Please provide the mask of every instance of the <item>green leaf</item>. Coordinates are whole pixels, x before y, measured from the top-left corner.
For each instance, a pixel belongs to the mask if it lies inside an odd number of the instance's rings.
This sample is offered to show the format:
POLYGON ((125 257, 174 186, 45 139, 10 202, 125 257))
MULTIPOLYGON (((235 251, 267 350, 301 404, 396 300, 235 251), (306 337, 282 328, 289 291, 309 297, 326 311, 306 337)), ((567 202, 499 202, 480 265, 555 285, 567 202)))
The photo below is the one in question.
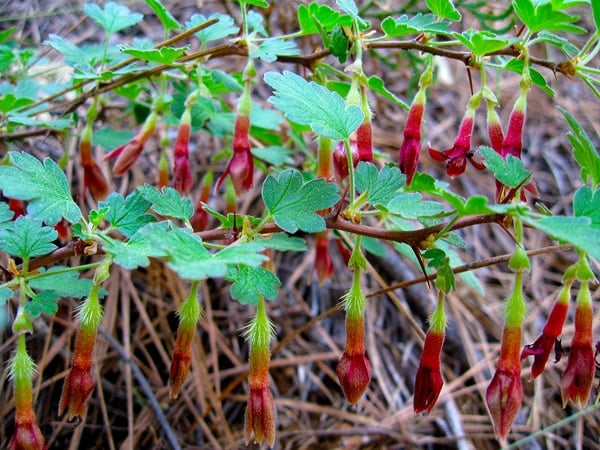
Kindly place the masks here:
POLYGON ((513 0, 512 5, 515 12, 519 18, 529 29, 533 33, 544 30, 549 31, 563 31, 577 33, 585 33, 585 29, 573 24, 579 20, 578 16, 568 14, 553 8, 553 2, 549 2, 543 3, 538 1, 528 0, 513 0))
POLYGON ((38 318, 42 313, 48 315, 53 316, 58 310, 57 302, 62 298, 54 291, 43 291, 38 294, 33 296, 26 304, 24 310, 32 318, 38 318))
POLYGON ((106 3, 103 10, 97 5, 89 3, 85 5, 83 10, 86 14, 97 22, 108 33, 114 33, 139 23, 143 19, 143 15, 139 13, 132 13, 126 6, 117 4, 113 2, 106 3))
POLYGON ((559 106, 558 107, 565 117, 571 128, 571 132, 567 135, 573 147, 574 156, 581 169, 580 176, 585 183, 591 182, 595 188, 600 182, 600 156, 592 141, 584 129, 568 111, 559 106))
POLYGON ((540 42, 544 42, 554 46, 558 48, 570 58, 571 58, 578 54, 579 49, 568 40, 551 32, 543 30, 537 34, 535 38, 530 40, 527 44, 530 46, 540 42))
MULTIPOLYGON (((529 70, 531 79, 534 84, 542 89, 549 95, 552 97, 556 97, 556 93, 549 86, 542 74, 538 71, 530 67, 529 70)), ((513 58, 505 64, 504 68, 512 71, 519 74, 523 74, 524 63, 522 59, 513 58)))
POLYGON ((160 222, 146 225, 131 236, 127 241, 123 241, 104 236, 103 248, 105 252, 111 254, 114 262, 129 270, 133 270, 139 267, 146 267, 150 264, 149 257, 163 257, 167 256, 166 251, 160 246, 155 244, 169 234, 166 232, 167 222, 160 222))
POLYGON ((15 26, 14 26, 4 30, 0 31, 0 44, 2 44, 6 42, 19 27, 15 26))
POLYGON ((0 306, 4 305, 13 295, 14 294, 12 290, 8 288, 4 287, 0 287, 0 306))
POLYGON ((92 139, 94 146, 100 146, 106 150, 111 150, 127 143, 134 137, 135 133, 129 130, 118 130, 108 127, 98 129, 94 133, 92 139))
POLYGON ((143 198, 152 203, 151 208, 160 215, 188 221, 194 212, 192 202, 187 198, 181 196, 174 188, 166 187, 159 191, 155 187, 148 185, 144 185, 137 188, 137 190, 143 198))
POLYGON ((58 223, 63 217, 72 223, 77 222, 82 216, 79 208, 72 198, 68 182, 64 174, 57 164, 49 158, 44 159, 43 164, 33 156, 23 152, 9 152, 10 158, 14 165, 0 166, 0 188, 6 197, 30 201, 27 208, 28 213, 50 225, 58 223))
POLYGON ((420 217, 429 217, 437 215, 444 211, 444 206, 438 202, 422 200, 422 195, 419 193, 401 193, 390 200, 386 207, 391 214, 398 215, 406 219, 417 219, 420 217))
POLYGON ((0 227, 1 227, 5 226, 7 222, 11 221, 14 215, 14 213, 10 208, 8 204, 4 202, 0 202, 0 227))
POLYGON ((409 105, 396 96, 392 91, 388 90, 381 78, 375 75, 373 75, 368 78, 368 86, 370 90, 381 95, 388 100, 406 110, 409 110, 409 105))
POLYGON ((595 259, 600 260, 600 227, 593 224, 591 219, 586 217, 550 216, 539 220, 524 219, 528 225, 540 230, 562 242, 570 243, 583 250, 595 259))
POLYGON ((263 8, 267 8, 269 5, 269 3, 265 0, 241 0, 241 3, 244 4, 251 5, 263 8))
POLYGON ((57 248, 53 243, 57 238, 57 233, 53 228, 46 226, 42 226, 41 222, 28 216, 21 216, 9 226, 0 229, 0 249, 13 256, 17 256, 25 259, 48 254, 57 248))
POLYGON ((148 5, 154 12, 157 16, 163 25, 166 31, 184 28, 161 2, 160 0, 145 0, 148 5))
POLYGON ((330 207, 338 201, 337 186, 322 179, 315 179, 305 183, 300 172, 292 168, 275 175, 270 174, 265 181, 262 188, 262 194, 263 200, 275 222, 280 228, 289 233, 295 233, 299 229, 306 232, 312 233, 325 230, 325 220, 316 212, 330 207))
POLYGON ((364 116, 359 107, 352 105, 347 105, 341 96, 314 82, 308 82, 300 76, 285 70, 282 74, 268 71, 264 76, 265 82, 274 88, 274 96, 269 97, 269 102, 282 111, 289 120, 305 125, 309 125, 315 133, 337 140, 347 139, 354 130, 362 123, 364 116))
POLYGON ((276 233, 265 236, 259 236, 254 239, 255 242, 264 247, 279 251, 288 251, 301 252, 306 251, 307 247, 306 241, 302 238, 298 237, 290 236, 285 233, 276 233))
POLYGON ((518 41, 518 39, 504 39, 499 37, 494 33, 486 31, 478 31, 468 30, 462 33, 454 33, 451 35, 462 43, 473 53, 478 56, 482 56, 489 54, 507 47, 518 41))
POLYGON ((354 1, 355 0, 336 0, 336 3, 340 9, 346 13, 353 18, 358 25, 361 30, 365 30, 370 28, 370 24, 361 17, 358 9, 354 1))
POLYGON ((211 19, 218 19, 218 22, 197 32, 195 36, 199 38, 203 46, 208 42, 225 38, 226 37, 235 35, 239 31, 239 27, 235 25, 234 20, 231 16, 219 13, 215 13, 207 18, 200 14, 194 14, 186 24, 186 28, 190 29, 211 19))
POLYGON ((395 19, 392 17, 387 17, 381 22, 381 27, 387 38, 402 37, 409 35, 415 35, 426 32, 440 34, 449 34, 449 22, 441 22, 432 14, 426 14, 419 13, 410 17, 405 14, 395 19))
POLYGON ((460 21, 462 17, 459 11, 456 9, 451 0, 426 0, 427 6, 431 12, 441 19, 446 19, 454 21, 460 21))
POLYGON ((508 187, 517 188, 527 183, 531 176, 531 172, 525 169, 522 160, 512 155, 508 155, 505 160, 492 148, 485 146, 480 146, 479 150, 484 158, 486 166, 494 175, 497 180, 508 187))
POLYGON ((591 220, 593 225, 600 227, 600 190, 593 191, 589 186, 581 186, 576 192, 573 199, 573 207, 574 215, 580 217, 589 217, 591 220))
POLYGON ((449 183, 438 180, 427 174, 417 172, 410 187, 411 191, 413 191, 430 194, 436 197, 443 199, 449 203, 455 210, 460 211, 464 208, 465 202, 464 198, 448 189, 449 183))
POLYGON ((16 110, 33 103, 33 100, 29 98, 19 98, 12 93, 8 93, 3 95, 0 99, 0 112, 5 114, 11 111, 16 110))
POLYGON ((396 193, 405 183, 406 178, 397 167, 384 166, 379 172, 374 164, 366 162, 360 162, 356 169, 355 176, 356 189, 362 194, 367 191, 368 197, 368 201, 372 206, 385 205, 394 197, 396 193))
POLYGON ((175 61, 181 57, 189 47, 181 47, 177 48, 173 47, 162 47, 159 49, 154 48, 150 49, 144 49, 134 48, 128 45, 119 46, 121 52, 145 61, 161 64, 171 65, 175 63, 175 61))
POLYGON ((259 47, 252 50, 251 54, 253 58, 257 58, 267 62, 272 62, 276 61, 278 56, 297 56, 300 54, 300 50, 294 42, 281 39, 269 39, 262 42, 259 47))
POLYGON ((49 46, 64 56, 64 62, 69 65, 76 67, 86 67, 91 70, 91 65, 89 62, 89 55, 81 48, 68 41, 60 36, 54 34, 50 34, 48 39, 44 41, 44 45, 49 46))
POLYGON ((592 10, 594 23, 596 27, 596 31, 599 32, 600 30, 600 3, 597 1, 591 1, 591 8, 592 10))
POLYGON ((321 33, 332 31, 335 26, 343 27, 352 25, 352 19, 350 16, 341 14, 330 7, 326 5, 319 5, 316 1, 307 6, 303 4, 298 7, 297 11, 298 21, 302 35, 321 33))
POLYGON ((40 275, 45 275, 34 278, 29 281, 29 286, 34 289, 41 291, 52 291, 61 297, 68 297, 81 298, 88 295, 92 286, 92 280, 79 278, 79 273, 75 271, 64 271, 69 268, 62 266, 54 266, 45 271, 44 267, 40 269, 40 275))
POLYGON ((266 147, 256 147, 251 149, 252 155, 270 164, 277 166, 281 166, 286 164, 290 165, 294 162, 293 158, 294 152, 291 150, 281 146, 270 146, 266 147))
POLYGON ((42 127, 55 130, 64 130, 73 126, 73 121, 69 118, 50 120, 36 119, 32 117, 22 113, 13 112, 8 115, 8 119, 10 123, 14 125, 18 125, 34 127, 42 127))
POLYGON ((153 216, 146 214, 151 205, 151 202, 143 198, 137 190, 129 194, 125 199, 117 192, 112 193, 106 200, 99 202, 99 211, 106 208, 108 209, 104 216, 105 220, 126 237, 130 237, 141 228, 147 224, 156 220, 153 216))
POLYGON ((240 265, 241 266, 231 268, 225 277, 228 281, 232 282, 230 289, 230 296, 242 304, 258 305, 260 296, 272 301, 277 297, 277 289, 282 283, 274 273, 261 267, 256 268, 240 265))

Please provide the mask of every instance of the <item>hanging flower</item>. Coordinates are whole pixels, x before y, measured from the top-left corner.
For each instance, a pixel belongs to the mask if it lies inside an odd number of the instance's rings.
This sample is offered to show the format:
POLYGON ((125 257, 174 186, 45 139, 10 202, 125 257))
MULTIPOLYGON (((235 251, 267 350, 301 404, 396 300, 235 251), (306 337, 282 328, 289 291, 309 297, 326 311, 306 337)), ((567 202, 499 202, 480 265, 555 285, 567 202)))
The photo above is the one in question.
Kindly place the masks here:
POLYGON ((191 107, 186 106, 181 118, 175 145, 174 150, 174 167, 173 172, 174 178, 173 183, 173 187, 182 195, 188 194, 193 186, 193 180, 189 155, 189 142, 191 127, 191 107))
MULTIPOLYGON (((333 152, 333 165, 335 178, 339 185, 348 177, 349 173, 348 158, 345 146, 343 141, 338 141, 333 152)), ((350 140, 350 148, 352 157, 352 161, 354 168, 359 164, 359 155, 356 141, 350 140)))
POLYGON ((327 230, 316 233, 315 254, 315 260, 313 269, 313 273, 316 273, 319 285, 323 285, 326 280, 330 279, 333 272, 333 266, 329 251, 329 232, 327 230))
POLYGON ((83 131, 79 145, 80 159, 83 170, 83 190, 88 189, 92 195, 96 200, 102 200, 108 195, 108 183, 102 171, 93 157, 92 144, 92 122, 88 121, 83 131))
POLYGON ((418 165, 421 148, 421 132, 422 120, 426 99, 425 88, 421 87, 417 93, 411 105, 405 127, 403 133, 403 141, 400 148, 398 165, 402 173, 406 174, 406 184, 410 186, 418 165))

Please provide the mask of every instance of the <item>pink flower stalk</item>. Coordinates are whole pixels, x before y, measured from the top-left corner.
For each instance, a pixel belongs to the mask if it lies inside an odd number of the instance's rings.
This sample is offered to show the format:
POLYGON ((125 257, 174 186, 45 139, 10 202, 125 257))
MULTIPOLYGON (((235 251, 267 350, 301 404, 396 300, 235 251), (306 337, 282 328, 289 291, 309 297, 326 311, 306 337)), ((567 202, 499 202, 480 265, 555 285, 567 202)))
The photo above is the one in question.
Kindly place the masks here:
POLYGON ((269 346, 272 333, 272 326, 265 313, 264 299, 261 297, 257 306, 257 314, 248 329, 247 334, 250 341, 249 370, 248 380, 249 388, 249 394, 245 417, 245 439, 248 446, 254 436, 253 442, 260 445, 265 439, 271 448, 275 444, 275 407, 271 392, 269 378, 270 351, 269 346))
MULTIPOLYGON (((343 141, 338 141, 333 152, 333 163, 335 179, 340 185, 349 175, 348 161, 345 146, 343 141)), ((353 165, 356 169, 359 161, 359 155, 356 141, 350 140, 350 145, 353 165)))
POLYGON ((17 351, 11 362, 11 368, 10 372, 14 385, 15 407, 15 428, 14 433, 8 445, 8 450, 46 450, 47 448, 45 441, 37 422, 35 414, 33 410, 32 395, 32 378, 34 371, 34 364, 27 352, 25 340, 25 334, 18 335, 17 351))
POLYGON ((403 141, 400 148, 398 164, 400 169, 406 176, 406 184, 409 185, 411 184, 418 165, 421 148, 421 132, 422 120, 426 99, 425 88, 421 88, 415 97, 409 111, 405 127, 403 133, 403 141))
POLYGON ((182 385, 188 375, 191 364, 192 343, 196 332, 196 326, 201 315, 201 308, 198 299, 198 292, 199 282, 194 282, 189 295, 178 310, 179 324, 174 352, 172 358, 169 375, 169 392, 170 398, 174 399, 178 397, 182 385))
POLYGON ((319 285, 322 286, 327 280, 331 278, 333 271, 333 266, 329 251, 329 232, 327 230, 316 233, 315 254, 315 260, 313 269, 313 273, 316 273, 319 285))
POLYGON ((562 331, 567 316, 570 297, 570 292, 571 282, 567 282, 560 292, 544 326, 542 333, 535 341, 534 343, 526 345, 521 352, 521 360, 529 356, 534 356, 534 360, 531 370, 531 380, 537 378, 543 371, 549 358, 550 353, 555 346, 558 338, 562 331))
POLYGON ((575 319, 575 333, 571 345, 566 368, 562 380, 562 390, 563 408, 571 400, 582 408, 588 401, 590 395, 595 373, 595 365, 592 330, 593 326, 593 313, 588 281, 582 281, 580 289, 577 296, 577 303, 575 319))
POLYGON ((215 189, 218 190, 226 177, 230 176, 237 196, 241 195, 243 191, 251 188, 253 183, 254 164, 249 139, 250 119, 248 115, 239 113, 236 119, 234 129, 233 154, 226 168, 217 181, 215 189))
POLYGON ((88 189, 94 198, 94 199, 99 200, 104 199, 108 193, 108 183, 102 171, 93 157, 92 144, 92 125, 90 121, 85 127, 81 138, 79 147, 80 153, 80 159, 83 170, 83 192, 88 189))
POLYGON ((501 352, 497 369, 486 391, 486 402, 497 434, 502 438, 506 437, 523 401, 523 388, 520 374, 521 370, 520 363, 521 327, 507 325, 504 329, 501 346, 501 352))
POLYGON ((115 164, 113 167, 113 171, 116 176, 120 176, 127 172, 136 161, 143 150, 146 143, 152 135, 154 131, 158 114, 154 108, 147 117, 141 130, 131 141, 117 148, 105 155, 104 160, 116 158, 115 164))
POLYGON ((181 118, 176 141, 174 151, 174 166, 173 173, 174 175, 173 186, 181 195, 185 195, 189 193, 193 185, 193 180, 189 155, 189 142, 191 127, 191 113, 190 108, 186 108, 181 118))
POLYGON ((72 360, 71 369, 64 383, 58 412, 61 417, 67 409, 67 417, 69 421, 74 419, 81 420, 85 415, 87 407, 87 401, 93 390, 95 385, 91 372, 93 352, 96 340, 97 331, 102 319, 102 308, 98 299, 99 284, 93 284, 88 297, 79 312, 80 321, 80 328, 77 332, 72 360))
POLYGON ((454 142, 453 147, 442 151, 436 150, 429 146, 428 150, 431 157, 436 161, 443 162, 448 176, 453 177, 461 175, 466 169, 467 159, 476 168, 480 170, 485 169, 485 165, 474 159, 475 153, 471 148, 471 140, 474 124, 474 119, 476 106, 469 106, 461 122, 458 135, 454 142))

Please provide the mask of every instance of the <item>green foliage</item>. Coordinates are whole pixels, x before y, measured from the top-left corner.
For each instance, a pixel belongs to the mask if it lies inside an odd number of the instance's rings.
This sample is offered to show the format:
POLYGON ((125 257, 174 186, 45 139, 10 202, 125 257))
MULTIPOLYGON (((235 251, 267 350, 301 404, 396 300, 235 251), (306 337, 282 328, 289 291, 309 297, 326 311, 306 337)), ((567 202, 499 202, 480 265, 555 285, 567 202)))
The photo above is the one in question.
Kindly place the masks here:
POLYGON ((462 19, 462 15, 460 13, 456 8, 451 0, 426 0, 427 7, 430 9, 433 14, 437 16, 441 19, 446 19, 454 21, 459 21, 462 19))
POLYGON ((159 49, 154 48, 148 49, 135 48, 128 45, 120 45, 120 50, 124 53, 144 61, 152 62, 160 64, 164 64, 171 65, 184 54, 189 47, 182 47, 178 48, 172 47, 162 47, 159 49))
POLYGON ((423 217, 428 217, 435 216, 443 212, 445 208, 441 203, 430 201, 426 201, 422 199, 422 195, 418 193, 402 193, 394 197, 388 202, 386 208, 390 214, 397 215, 407 219, 417 219, 423 217))
POLYGON ((500 38, 494 33, 486 31, 478 31, 468 30, 462 33, 453 33, 452 36, 463 44, 474 54, 478 56, 483 56, 487 54, 495 52, 514 44, 519 39, 504 39, 500 38))
POLYGON ((392 17, 387 17, 381 22, 381 27, 387 38, 402 37, 410 35, 415 35, 426 32, 440 34, 448 34, 450 24, 447 22, 439 21, 434 14, 426 14, 418 13, 412 16, 409 16, 405 14, 395 19, 392 17))
POLYGON ((161 247, 155 244, 163 237, 167 235, 166 231, 167 225, 164 221, 159 223, 149 224, 141 228, 131 235, 127 241, 123 241, 106 236, 103 237, 103 247, 106 253, 111 255, 114 262, 126 269, 132 270, 141 267, 147 267, 150 263, 149 257, 163 257, 167 256, 167 252, 161 247))
POLYGON ((184 28, 179 22, 169 11, 162 3, 160 0, 145 0, 148 5, 154 12, 161 22, 163 26, 167 32, 171 30, 179 29, 184 28))
POLYGON ((0 188, 6 197, 30 201, 27 208, 28 213, 50 225, 53 225, 60 221, 63 217, 71 223, 77 222, 81 217, 81 211, 72 198, 68 182, 63 172, 57 164, 50 158, 44 159, 43 163, 33 156, 23 152, 9 152, 12 165, 0 166, 0 188))
MULTIPOLYGON (((65 266, 55 266, 48 269, 41 268, 38 274, 31 278, 29 282, 29 287, 39 291, 51 291, 60 297, 69 297, 82 298, 88 295, 92 286, 92 280, 79 278, 79 273, 65 266)), ((105 293, 105 292, 102 293, 102 297, 105 293)))
POLYGON ((531 0, 513 0, 512 4, 515 12, 531 33, 542 31, 563 31, 575 33, 584 33, 586 30, 574 24, 580 17, 568 14, 559 9, 555 5, 563 2, 542 2, 531 0))
POLYGON ((593 226, 598 226, 600 229, 600 190, 596 189, 594 192, 589 186, 583 186, 576 191, 573 200, 573 211, 575 216, 580 217, 586 217, 590 218, 593 226))
POLYGON ((21 216, 9 225, 0 229, 0 249, 10 255, 19 257, 25 259, 48 254, 57 248, 53 242, 57 239, 57 232, 52 228, 47 226, 43 226, 40 221, 28 216, 21 216))
POLYGON ((324 220, 317 212, 328 208, 337 202, 339 198, 336 186, 321 179, 312 180, 304 183, 301 173, 295 170, 286 170, 276 175, 269 175, 262 186, 262 197, 271 217, 280 228, 289 233, 294 233, 299 230, 312 233, 324 230, 325 226, 324 220))
POLYGON ((376 166, 370 163, 360 162, 356 170, 356 178, 355 182, 357 191, 362 194, 366 192, 368 196, 368 201, 372 206, 385 205, 393 199, 399 189, 401 189, 404 185, 406 177, 400 171, 397 167, 384 166, 379 172, 376 166))
POLYGON ((357 106, 347 105, 341 96, 314 82, 308 82, 300 76, 292 72, 284 71, 283 74, 268 71, 264 76, 264 81, 274 89, 274 95, 268 99, 273 105, 284 113, 285 117, 292 121, 305 125, 309 125, 314 132, 334 140, 348 139, 350 135, 363 121, 363 114, 357 106))
POLYGON ((502 158, 494 149, 486 146, 481 146, 479 150, 485 159, 486 166, 494 175, 496 179, 506 186, 513 188, 517 188, 525 185, 531 177, 531 173, 525 169, 522 160, 509 154, 506 159, 502 158))
POLYGON ((203 46, 208 42, 225 38, 226 37, 234 35, 238 32, 238 27, 234 25, 234 20, 228 15, 216 13, 207 18, 200 14, 194 14, 186 24, 186 28, 190 29, 207 21, 213 19, 217 19, 218 22, 197 32, 195 35, 199 38, 203 46))
POLYGON ((141 196, 151 204, 151 209, 160 215, 177 219, 188 221, 194 210, 192 203, 188 198, 183 197, 174 189, 170 187, 166 187, 159 191, 155 187, 148 185, 142 185, 137 190, 141 196))
POLYGON ((25 306, 24 311, 32 318, 38 318, 41 314, 54 315, 58 310, 57 302, 60 300, 60 296, 55 292, 50 290, 46 290, 32 296, 25 306))
POLYGON ((584 182, 590 183, 594 186, 600 185, 600 156, 591 139, 583 128, 569 112, 559 107, 565 117, 571 128, 571 132, 567 135, 573 148, 574 156, 581 169, 581 177, 584 182))
POLYGON ((105 4, 104 9, 102 9, 97 5, 89 3, 84 6, 84 11, 88 16, 94 20, 108 33, 115 33, 138 23, 143 19, 143 15, 139 13, 132 13, 126 6, 111 2, 105 4))
POLYGON ((277 296, 277 289, 282 283, 274 273, 261 267, 253 267, 242 265, 230 267, 228 272, 225 277, 226 280, 231 282, 230 293, 231 297, 242 304, 246 304, 257 305, 261 296, 268 300, 274 301, 277 296))
POLYGON ((125 236, 130 237, 141 228, 147 224, 156 220, 153 216, 146 214, 152 204, 152 202, 143 198, 139 191, 134 191, 124 199, 119 193, 115 192, 110 195, 106 200, 99 203, 99 209, 95 212, 98 214, 103 211, 101 215, 112 227, 117 230, 125 236))

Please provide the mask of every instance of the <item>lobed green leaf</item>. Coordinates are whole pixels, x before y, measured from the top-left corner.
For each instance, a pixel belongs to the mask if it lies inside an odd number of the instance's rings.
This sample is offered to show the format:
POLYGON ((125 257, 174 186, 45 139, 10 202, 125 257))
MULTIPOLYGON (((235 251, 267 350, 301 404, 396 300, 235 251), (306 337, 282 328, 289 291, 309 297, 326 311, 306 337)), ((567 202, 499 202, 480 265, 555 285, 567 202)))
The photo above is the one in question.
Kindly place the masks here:
POLYGON ((451 0, 426 0, 427 7, 431 10, 430 11, 441 19, 446 19, 454 21, 459 21, 463 18, 460 13, 456 8, 451 0))
POLYGON ((151 208, 160 215, 188 221, 194 211, 192 202, 187 198, 180 195, 174 188, 166 187, 160 191, 153 186, 149 185, 144 185, 137 188, 137 192, 145 199, 152 204, 151 208))
POLYGON ((9 255, 16 256, 25 259, 48 254, 58 247, 53 243, 57 238, 57 232, 51 227, 43 226, 41 222, 29 216, 21 216, 9 225, 0 229, 0 248, 9 255))
POLYGON ((43 291, 31 297, 25 306, 24 311, 32 318, 38 318, 41 314, 54 315, 58 311, 58 307, 57 303, 61 297, 56 292, 49 290, 51 291, 43 291))
POLYGON ((230 289, 230 294, 233 299, 243 304, 257 305, 261 296, 271 301, 277 297, 278 290, 277 289, 282 283, 274 273, 261 267, 251 267, 243 265, 235 267, 231 267, 224 279, 232 282, 230 289))
POLYGON ((139 13, 132 13, 126 6, 114 3, 115 2, 109 2, 104 5, 104 9, 102 9, 97 5, 89 3, 85 5, 83 10, 88 16, 94 20, 108 33, 114 33, 126 28, 130 27, 138 23, 143 19, 143 15, 139 13))
POLYGON ((497 180, 508 187, 517 188, 524 185, 531 177, 531 172, 525 169, 522 160, 512 155, 508 155, 506 159, 502 158, 494 149, 486 146, 480 146, 479 150, 484 158, 486 166, 494 175, 497 180))
POLYGON ((130 237, 141 228, 147 224, 156 220, 153 216, 146 214, 152 203, 144 198, 138 191, 134 191, 124 199, 119 193, 115 192, 110 195, 106 200, 99 202, 99 211, 106 208, 108 210, 103 215, 106 221, 125 236, 130 237))
POLYGON ((356 189, 362 194, 367 191, 369 203, 374 206, 381 205, 386 205, 396 194, 398 190, 404 186, 406 178, 397 167, 384 166, 379 172, 374 164, 366 162, 360 162, 356 169, 355 176, 356 189))
POLYGON ((121 52, 142 60, 162 64, 171 65, 184 54, 189 47, 181 47, 177 48, 173 47, 162 47, 159 49, 154 48, 150 49, 141 49, 126 45, 119 46, 121 52))
POLYGON ((161 22, 163 26, 167 32, 171 30, 184 28, 173 15, 169 11, 162 3, 160 0, 145 0, 148 5, 154 12, 161 22))
POLYGON ((402 37, 409 35, 416 35, 423 33, 448 34, 450 24, 447 22, 442 22, 437 19, 435 15, 431 14, 416 13, 418 14, 411 16, 405 14, 397 18, 391 17, 387 17, 381 22, 381 27, 387 38, 402 37))

